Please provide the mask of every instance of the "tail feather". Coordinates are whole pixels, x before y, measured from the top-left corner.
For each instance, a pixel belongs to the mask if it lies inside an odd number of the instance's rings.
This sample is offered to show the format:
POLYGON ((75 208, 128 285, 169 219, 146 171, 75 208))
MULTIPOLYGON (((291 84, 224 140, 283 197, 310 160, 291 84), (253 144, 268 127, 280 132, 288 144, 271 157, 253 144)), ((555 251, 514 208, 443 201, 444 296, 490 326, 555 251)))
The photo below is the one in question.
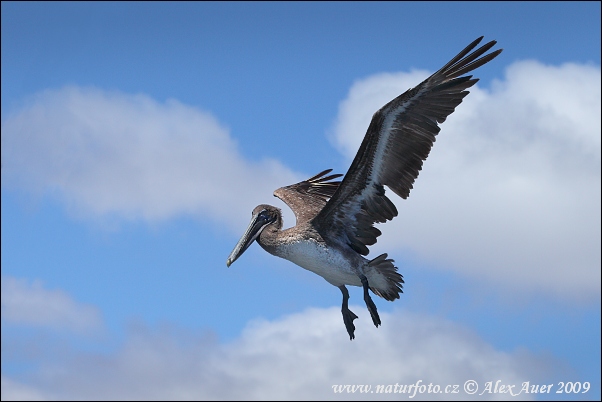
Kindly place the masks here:
POLYGON ((368 263, 368 266, 372 268, 376 271, 377 281, 371 281, 369 276, 369 282, 374 286, 369 286, 373 293, 389 301, 392 301, 399 298, 399 294, 403 292, 402 288, 404 281, 402 275, 398 273, 397 268, 393 265, 394 259, 387 259, 388 254, 384 253, 375 258, 368 263), (376 287, 376 283, 378 283, 379 287, 376 287))

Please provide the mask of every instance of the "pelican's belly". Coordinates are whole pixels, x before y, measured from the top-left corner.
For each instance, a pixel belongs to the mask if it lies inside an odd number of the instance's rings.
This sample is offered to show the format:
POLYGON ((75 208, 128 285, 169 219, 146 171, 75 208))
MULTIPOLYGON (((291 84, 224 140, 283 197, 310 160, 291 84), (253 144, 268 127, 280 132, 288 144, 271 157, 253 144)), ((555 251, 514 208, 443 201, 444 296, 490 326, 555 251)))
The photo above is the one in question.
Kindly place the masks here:
POLYGON ((348 285, 361 286, 361 282, 358 276, 348 260, 339 252, 335 249, 329 249, 322 243, 312 240, 302 240, 279 246, 276 255, 286 259, 304 268, 321 276, 335 286, 348 285))

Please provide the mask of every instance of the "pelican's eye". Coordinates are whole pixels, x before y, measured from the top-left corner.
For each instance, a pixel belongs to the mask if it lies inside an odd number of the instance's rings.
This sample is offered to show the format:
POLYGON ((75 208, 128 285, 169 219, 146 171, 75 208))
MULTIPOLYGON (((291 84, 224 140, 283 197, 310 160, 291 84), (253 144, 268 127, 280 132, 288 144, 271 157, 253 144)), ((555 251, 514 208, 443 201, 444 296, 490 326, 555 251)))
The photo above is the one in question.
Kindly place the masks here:
POLYGON ((265 222, 269 222, 273 221, 271 214, 266 210, 264 210, 259 213, 258 217, 261 221, 265 222))

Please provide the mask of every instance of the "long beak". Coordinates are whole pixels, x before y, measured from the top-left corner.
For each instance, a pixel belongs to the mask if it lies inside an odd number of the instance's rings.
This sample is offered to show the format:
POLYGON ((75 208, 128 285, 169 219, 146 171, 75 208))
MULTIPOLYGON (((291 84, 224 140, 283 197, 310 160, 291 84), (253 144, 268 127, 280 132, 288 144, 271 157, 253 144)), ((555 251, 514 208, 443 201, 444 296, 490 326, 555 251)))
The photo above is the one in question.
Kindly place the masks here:
POLYGON ((244 234, 241 238, 236 245, 234 249, 229 256, 226 263, 228 267, 242 255, 246 250, 257 238, 261 233, 261 232, 270 222, 265 222, 258 219, 258 215, 254 215, 249 225, 244 234))

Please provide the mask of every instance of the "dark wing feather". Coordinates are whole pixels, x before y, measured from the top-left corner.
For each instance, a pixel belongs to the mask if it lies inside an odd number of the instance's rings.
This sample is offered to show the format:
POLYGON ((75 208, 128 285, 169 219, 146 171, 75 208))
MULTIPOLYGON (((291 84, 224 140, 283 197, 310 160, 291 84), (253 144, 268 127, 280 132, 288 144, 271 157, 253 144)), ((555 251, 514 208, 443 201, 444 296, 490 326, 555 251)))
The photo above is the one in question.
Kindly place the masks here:
POLYGON ((374 244, 381 233, 373 224, 385 222, 397 216, 397 210, 385 194, 385 185, 402 198, 407 198, 440 129, 439 124, 445 121, 468 93, 467 89, 479 81, 471 76, 461 76, 487 63, 501 53, 502 49, 480 57, 495 45, 495 40, 470 53, 484 37, 479 37, 443 67, 416 87, 407 91, 384 106, 374 114, 366 134, 355 158, 337 191, 312 222, 321 233, 331 232, 334 236, 341 235, 354 250, 363 255, 367 255, 369 251, 366 246, 374 244))
POLYGON ((343 176, 342 174, 336 174, 325 176, 333 170, 328 169, 304 181, 288 186, 277 189, 274 193, 274 196, 278 197, 289 206, 296 216, 297 224, 308 221, 314 218, 326 204, 336 191, 341 182, 330 180, 343 176))

